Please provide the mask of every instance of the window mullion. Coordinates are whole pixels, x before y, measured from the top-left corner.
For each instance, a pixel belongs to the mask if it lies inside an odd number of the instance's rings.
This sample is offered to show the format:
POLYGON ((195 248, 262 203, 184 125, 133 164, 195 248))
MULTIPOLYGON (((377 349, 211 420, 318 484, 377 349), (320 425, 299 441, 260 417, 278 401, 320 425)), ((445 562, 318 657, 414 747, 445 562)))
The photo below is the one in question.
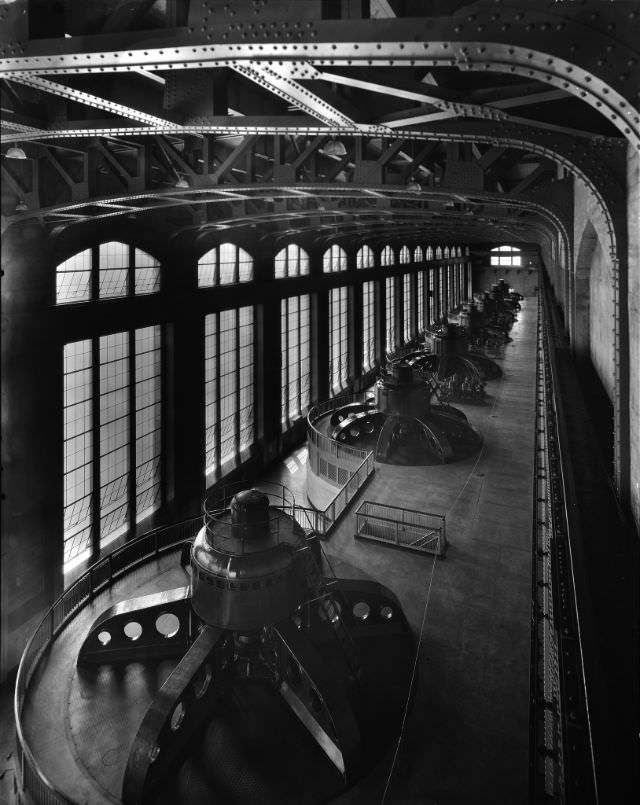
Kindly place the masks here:
POLYGON ((92 512, 91 547, 91 554, 90 565, 97 560, 100 552, 100 519, 101 511, 100 488, 100 376, 99 349, 99 337, 92 337, 91 341, 92 357, 92 497, 93 501, 92 512))
POLYGON ((128 527, 128 539, 135 535, 136 515, 136 433, 136 364, 135 329, 130 329, 128 335, 129 348, 128 363, 129 407, 129 425, 128 429, 129 443, 129 469, 127 482, 129 522, 128 527))

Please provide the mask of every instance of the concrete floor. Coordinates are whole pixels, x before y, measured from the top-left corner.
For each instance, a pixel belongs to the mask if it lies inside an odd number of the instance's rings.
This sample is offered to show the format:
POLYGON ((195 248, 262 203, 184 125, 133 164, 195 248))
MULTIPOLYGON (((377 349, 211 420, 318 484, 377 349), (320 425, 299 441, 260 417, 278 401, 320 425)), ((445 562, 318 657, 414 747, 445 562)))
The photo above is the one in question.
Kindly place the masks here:
MULTIPOLYGON (((400 598, 409 621, 419 635, 424 615, 415 696, 384 803, 432 805, 526 804, 528 796, 528 758, 533 455, 537 302, 527 298, 501 361, 504 377, 487 384, 487 405, 456 404, 485 437, 482 449, 477 455, 454 464, 422 467, 402 467, 377 464, 375 476, 324 545, 338 576, 369 577, 390 587, 400 598), (444 560, 354 540, 356 507, 364 499, 446 515, 449 546, 444 560)), ((335 802, 341 805, 381 803, 391 766, 390 762, 335 802)), ((287 485, 298 483, 284 461, 269 477, 287 485)))
MULTIPOLYGON (((501 362, 505 377, 488 384, 488 404, 460 406, 484 435, 484 444, 479 454, 456 464, 414 468, 380 465, 362 497, 446 515, 449 547, 445 560, 353 540, 355 515, 347 513, 324 546, 338 576, 369 577, 387 585, 397 594, 420 641, 414 697, 398 749, 393 775, 389 775, 393 752, 368 777, 336 800, 335 805, 389 804, 406 805, 518 804, 527 802, 532 505, 532 469, 535 381, 536 301, 527 298, 501 362)), ((115 800, 104 790, 96 797, 87 769, 78 774, 79 749, 68 737, 74 730, 69 714, 74 708, 73 666, 79 642, 93 616, 116 600, 181 583, 168 559, 139 570, 79 615, 34 677, 37 692, 26 712, 27 732, 45 771, 78 801, 111 803, 115 800)), ((293 491, 297 502, 304 505, 305 450, 301 447, 264 479, 281 481, 293 491)))

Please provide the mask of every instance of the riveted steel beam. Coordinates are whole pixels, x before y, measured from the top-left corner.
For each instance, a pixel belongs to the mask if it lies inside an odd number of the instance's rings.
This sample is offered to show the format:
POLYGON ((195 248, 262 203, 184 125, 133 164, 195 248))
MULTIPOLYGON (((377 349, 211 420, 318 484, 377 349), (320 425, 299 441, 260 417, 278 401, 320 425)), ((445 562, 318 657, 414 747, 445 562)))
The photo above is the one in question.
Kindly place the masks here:
POLYGON ((23 75, 12 77, 12 81, 61 97, 89 106, 103 110, 130 120, 134 120, 151 126, 176 128, 176 124, 169 120, 145 113, 123 104, 101 98, 95 95, 49 80, 37 75, 23 75))
POLYGON ((257 62, 245 63, 236 62, 232 67, 237 72, 288 101, 317 119, 329 126, 333 125, 354 126, 353 121, 334 107, 300 84, 289 76, 290 70, 280 65, 257 62))
POLYGON ((151 70, 213 66, 233 66, 237 60, 284 61, 308 60, 314 66, 456 66, 462 70, 483 70, 509 72, 550 83, 553 87, 564 89, 591 104, 640 146, 633 87, 638 68, 637 47, 630 46, 627 31, 619 29, 615 37, 602 26, 587 26, 566 10, 555 14, 504 7, 498 12, 479 8, 467 17, 404 19, 368 21, 315 21, 310 29, 302 28, 291 37, 297 41, 277 43, 269 40, 270 34, 251 30, 240 24, 230 31, 202 34, 182 28, 157 36, 158 48, 144 49, 116 37, 88 37, 93 52, 78 52, 73 40, 48 42, 44 40, 17 45, 24 56, 2 60, 0 71, 72 72, 122 70, 132 66, 151 70), (567 43, 580 42, 567 61, 567 43), (603 47, 614 55, 597 59, 603 47), (188 40, 191 46, 174 46, 188 40))

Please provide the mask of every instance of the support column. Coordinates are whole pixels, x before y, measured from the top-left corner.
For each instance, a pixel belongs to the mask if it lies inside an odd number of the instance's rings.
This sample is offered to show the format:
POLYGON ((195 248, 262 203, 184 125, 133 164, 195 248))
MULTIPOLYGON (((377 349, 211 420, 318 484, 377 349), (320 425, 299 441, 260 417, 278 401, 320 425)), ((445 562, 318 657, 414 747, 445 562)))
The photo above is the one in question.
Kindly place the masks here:
POLYGON ((63 591, 63 423, 62 419, 63 371, 62 338, 55 301, 55 266, 50 262, 51 245, 44 230, 33 224, 11 226, 3 235, 2 328, 2 551, 1 574, 2 604, 0 682, 16 668, 26 641, 45 611, 63 591))

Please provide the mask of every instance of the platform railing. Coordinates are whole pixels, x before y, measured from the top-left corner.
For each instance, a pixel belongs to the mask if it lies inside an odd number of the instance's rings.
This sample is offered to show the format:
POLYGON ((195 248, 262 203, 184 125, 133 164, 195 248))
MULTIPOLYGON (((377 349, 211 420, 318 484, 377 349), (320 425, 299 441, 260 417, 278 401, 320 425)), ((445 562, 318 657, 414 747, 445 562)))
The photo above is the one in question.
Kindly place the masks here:
POLYGON ((325 516, 333 525, 345 510, 350 502, 363 487, 374 471, 374 457, 373 452, 343 444, 321 433, 315 425, 318 419, 352 402, 362 402, 366 397, 365 393, 354 395, 341 395, 312 407, 308 413, 307 422, 308 459, 307 463, 308 471, 340 487, 324 512, 325 516))
POLYGON ((74 805, 64 795, 57 791, 41 770, 26 741, 22 728, 22 713, 27 689, 37 665, 46 649, 52 641, 83 607, 120 577, 142 563, 171 551, 187 540, 194 538, 203 524, 203 518, 199 516, 151 531, 125 544, 93 565, 66 589, 47 612, 27 644, 22 656, 17 675, 14 698, 14 711, 18 760, 18 773, 21 791, 28 793, 36 805, 74 805))
POLYGON ((444 515, 425 512, 387 505, 365 500, 356 509, 356 523, 355 538, 368 540, 422 553, 434 554, 438 556, 443 556, 447 548, 446 531, 446 519, 444 515))
MULTIPOLYGON (((72 801, 59 792, 43 773, 28 745, 22 729, 22 713, 29 684, 40 659, 53 640, 84 607, 121 577, 143 563, 163 555, 194 539, 204 523, 203 515, 150 531, 123 545, 94 564, 65 590, 46 613, 27 644, 22 656, 17 675, 14 698, 14 710, 18 764, 18 775, 21 792, 29 795, 35 805, 75 805, 72 801)), ((286 503, 281 509, 296 520, 308 536, 313 533, 323 537, 332 523, 323 512, 286 503)))

